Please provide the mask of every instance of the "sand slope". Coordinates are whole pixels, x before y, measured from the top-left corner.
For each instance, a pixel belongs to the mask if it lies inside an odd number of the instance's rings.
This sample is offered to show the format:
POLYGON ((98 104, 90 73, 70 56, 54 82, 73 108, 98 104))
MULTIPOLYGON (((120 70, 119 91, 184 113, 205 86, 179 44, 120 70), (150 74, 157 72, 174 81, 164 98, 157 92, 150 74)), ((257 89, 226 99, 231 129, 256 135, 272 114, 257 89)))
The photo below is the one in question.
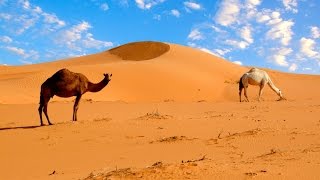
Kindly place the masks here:
MULTIPOLYGON (((187 102, 207 100, 208 101, 233 101, 237 99, 237 90, 236 83, 242 74, 248 70, 248 68, 242 67, 198 50, 178 45, 156 44, 152 42, 145 42, 126 45, 108 51, 93 55, 47 63, 33 65, 12 67, 8 66, 0 67, 0 87, 4 93, 0 93, 0 103, 8 104, 17 103, 37 103, 39 98, 40 85, 49 77, 58 70, 62 68, 67 68, 73 71, 82 73, 88 77, 92 82, 98 82, 103 78, 102 74, 108 72, 113 73, 113 80, 107 88, 100 92, 95 94, 91 93, 86 94, 84 98, 100 101, 150 102, 151 101, 182 101, 187 102), (121 60, 124 58, 131 58, 135 61, 121 60), (149 54, 144 52, 147 46, 150 46, 148 50, 149 54)), ((320 78, 317 76, 288 74, 276 72, 270 72, 270 75, 274 82, 284 93, 290 99, 320 98, 320 93, 313 97, 306 97, 313 88, 319 88, 320 84, 320 78), (295 93, 291 93, 293 88, 295 93)), ((277 98, 267 87, 264 96, 267 100, 277 98)), ((249 94, 255 98, 258 90, 252 90, 249 94)), ((55 101, 69 101, 66 99, 54 98, 55 101)))
POLYGON ((106 178, 121 179, 243 179, 255 177, 262 179, 320 179, 320 167, 320 76, 291 74, 267 70, 275 84, 281 89, 288 101, 276 101, 278 97, 269 87, 265 88, 262 102, 257 102, 258 87, 249 87, 249 96, 253 102, 245 103, 238 103, 238 81, 241 75, 249 69, 192 48, 173 44, 150 42, 141 42, 122 46, 102 53, 81 57, 40 64, 21 66, 0 66, 0 158, 2 162, 0 166, 0 179, 101 179, 106 178), (103 77, 103 73, 113 73, 112 82, 99 93, 88 93, 83 96, 78 113, 78 122, 71 122, 72 114, 73 98, 53 98, 49 105, 49 116, 55 125, 39 127, 38 107, 40 84, 62 67, 85 74, 92 82, 99 82, 103 77))
MULTIPOLYGON (((209 100, 223 100, 227 99, 231 100, 234 96, 222 96, 224 89, 228 84, 224 82, 235 83, 239 75, 247 69, 213 56, 191 48, 170 44, 170 48, 167 53, 162 51, 161 47, 157 49, 154 44, 150 44, 154 50, 154 58, 150 60, 145 60, 146 54, 142 47, 149 46, 148 42, 124 46, 111 50, 111 52, 117 51, 121 56, 113 55, 109 52, 105 52, 98 54, 48 63, 34 65, 15 67, 1 67, 0 76, 0 87, 6 94, 2 93, 0 96, 1 103, 37 103, 39 96, 39 88, 42 82, 52 75, 53 73, 62 68, 67 68, 71 70, 85 74, 92 82, 98 82, 103 78, 102 74, 106 72, 113 73, 113 79, 106 89, 96 94, 87 94, 85 98, 101 101, 114 101, 119 100, 129 102, 158 101, 186 101, 209 100), (122 57, 131 56, 133 51, 137 50, 133 61, 122 60, 122 57), (159 56, 159 50, 163 53, 159 56), (141 61, 137 61, 140 57, 141 61)), ((148 57, 153 54, 147 54, 148 57)))

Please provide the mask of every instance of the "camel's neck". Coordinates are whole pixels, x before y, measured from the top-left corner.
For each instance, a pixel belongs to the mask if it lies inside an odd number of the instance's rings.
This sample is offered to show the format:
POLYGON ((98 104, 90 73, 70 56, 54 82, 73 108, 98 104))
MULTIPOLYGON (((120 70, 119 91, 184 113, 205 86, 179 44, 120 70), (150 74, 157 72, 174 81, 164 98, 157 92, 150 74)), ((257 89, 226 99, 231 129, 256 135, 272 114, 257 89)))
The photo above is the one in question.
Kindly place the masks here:
POLYGON ((94 83, 89 82, 88 85, 88 91, 91 92, 97 92, 103 89, 109 82, 110 81, 103 80, 102 81, 96 84, 94 83))
POLYGON ((268 84, 272 90, 278 94, 279 94, 279 90, 280 91, 273 83, 269 77, 268 80, 268 84))

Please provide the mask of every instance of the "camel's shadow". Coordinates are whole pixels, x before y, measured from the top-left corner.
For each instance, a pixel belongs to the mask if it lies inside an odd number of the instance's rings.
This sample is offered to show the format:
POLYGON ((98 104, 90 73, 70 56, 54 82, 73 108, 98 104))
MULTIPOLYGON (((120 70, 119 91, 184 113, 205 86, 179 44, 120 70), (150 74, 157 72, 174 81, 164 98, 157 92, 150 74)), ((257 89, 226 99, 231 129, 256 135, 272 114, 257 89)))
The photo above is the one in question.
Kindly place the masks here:
POLYGON ((33 129, 41 127, 42 126, 38 125, 36 126, 20 126, 10 127, 6 127, 0 128, 0 131, 7 130, 23 129, 33 129))

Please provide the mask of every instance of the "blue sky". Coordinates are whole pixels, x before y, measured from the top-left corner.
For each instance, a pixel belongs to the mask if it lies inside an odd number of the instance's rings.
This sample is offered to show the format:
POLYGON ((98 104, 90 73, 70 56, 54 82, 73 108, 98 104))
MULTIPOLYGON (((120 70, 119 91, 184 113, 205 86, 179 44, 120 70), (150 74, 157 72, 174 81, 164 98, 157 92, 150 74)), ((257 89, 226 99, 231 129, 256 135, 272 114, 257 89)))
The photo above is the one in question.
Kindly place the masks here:
POLYGON ((265 67, 288 72, 315 74, 320 74, 320 3, 316 0, 180 0, 69 0, 65 1, 59 0, 55 1, 49 0, 0 0, 0 64, 13 65, 31 64, 84 55, 100 52, 128 42, 148 40, 161 41, 175 43, 193 47, 243 65, 265 67))

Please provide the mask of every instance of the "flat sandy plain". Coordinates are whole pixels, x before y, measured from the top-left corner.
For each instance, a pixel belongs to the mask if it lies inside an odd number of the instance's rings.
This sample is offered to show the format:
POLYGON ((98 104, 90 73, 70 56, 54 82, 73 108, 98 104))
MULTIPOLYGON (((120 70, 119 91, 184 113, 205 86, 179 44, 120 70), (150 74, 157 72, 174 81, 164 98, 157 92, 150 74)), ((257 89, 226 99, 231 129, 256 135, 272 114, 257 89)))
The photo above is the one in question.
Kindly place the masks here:
POLYGON ((252 178, 265 179, 320 179, 320 76, 291 74, 270 70, 266 70, 277 87, 281 89, 287 100, 277 101, 278 97, 270 88, 266 86, 261 103, 257 101, 258 87, 250 86, 248 91, 251 102, 239 102, 238 91, 238 79, 251 68, 237 65, 198 50, 174 44, 149 42, 124 45, 108 51, 87 56, 33 65, 15 66, 0 66, 0 160, 0 179, 248 179, 252 178), (40 126, 38 110, 40 87, 45 80, 62 67, 86 75, 92 82, 96 83, 103 79, 103 73, 113 73, 112 80, 102 91, 95 93, 86 93, 81 100, 77 122, 72 122, 72 110, 74 98, 63 98, 55 97, 50 101, 48 110, 53 126, 40 126))

